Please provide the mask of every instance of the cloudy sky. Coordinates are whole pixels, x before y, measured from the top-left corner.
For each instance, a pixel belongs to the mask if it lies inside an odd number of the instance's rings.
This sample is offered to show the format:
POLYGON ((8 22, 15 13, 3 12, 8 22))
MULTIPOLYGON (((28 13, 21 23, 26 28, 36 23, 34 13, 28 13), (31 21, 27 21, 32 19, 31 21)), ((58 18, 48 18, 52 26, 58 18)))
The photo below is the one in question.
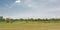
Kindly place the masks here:
POLYGON ((60 16, 60 0, 0 0, 0 16, 8 17, 15 18, 29 18, 27 17, 32 18, 59 18, 60 16))

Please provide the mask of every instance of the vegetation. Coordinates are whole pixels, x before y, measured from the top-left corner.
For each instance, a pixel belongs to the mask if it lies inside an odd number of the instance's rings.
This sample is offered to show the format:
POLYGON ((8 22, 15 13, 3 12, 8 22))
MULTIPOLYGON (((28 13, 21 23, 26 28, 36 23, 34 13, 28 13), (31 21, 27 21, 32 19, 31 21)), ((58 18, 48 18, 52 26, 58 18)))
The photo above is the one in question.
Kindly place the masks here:
POLYGON ((42 22, 47 23, 56 22, 60 22, 60 19, 55 19, 53 18, 49 19, 45 18, 47 19, 39 19, 41 18, 35 19, 32 18, 28 19, 24 19, 22 18, 18 19, 14 19, 8 18, 4 19, 3 16, 0 16, 0 22, 4 22, 8 23, 19 22, 17 21, 23 22, 23 21, 27 23, 30 22, 42 22))
POLYGON ((60 19, 56 19, 52 18, 53 19, 46 19, 48 18, 44 19, 39 19, 41 18, 35 19, 32 18, 28 19, 24 19, 22 18, 18 19, 14 19, 8 18, 4 19, 3 16, 0 16, 0 30, 60 30, 60 22, 59 24, 60 20, 60 19), (1 22, 2 22, 2 23, 1 24, 1 22), (52 24, 52 22, 53 22, 53 23, 52 24), (57 22, 57 23, 56 24, 56 22, 57 22))

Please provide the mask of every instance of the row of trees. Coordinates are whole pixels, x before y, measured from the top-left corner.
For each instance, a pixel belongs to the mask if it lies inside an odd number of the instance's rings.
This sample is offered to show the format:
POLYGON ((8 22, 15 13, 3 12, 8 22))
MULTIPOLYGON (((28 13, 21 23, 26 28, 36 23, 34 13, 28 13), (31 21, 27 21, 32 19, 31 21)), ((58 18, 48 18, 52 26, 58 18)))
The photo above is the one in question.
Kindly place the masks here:
POLYGON ((59 22, 60 20, 60 19, 56 19, 52 18, 53 19, 46 19, 48 18, 44 19, 39 19, 41 18, 35 19, 32 18, 28 19, 24 19, 22 18, 18 19, 14 19, 8 18, 4 19, 3 16, 0 16, 0 22, 3 22, 12 23, 16 21, 18 21, 23 22, 21 21, 30 22, 36 22, 34 21, 39 22, 59 22))

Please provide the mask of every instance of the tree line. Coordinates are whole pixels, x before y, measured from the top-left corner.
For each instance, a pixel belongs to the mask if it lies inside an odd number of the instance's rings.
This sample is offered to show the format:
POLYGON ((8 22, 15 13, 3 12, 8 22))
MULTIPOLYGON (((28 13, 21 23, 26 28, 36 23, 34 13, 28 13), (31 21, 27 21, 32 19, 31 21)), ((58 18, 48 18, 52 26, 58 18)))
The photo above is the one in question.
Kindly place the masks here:
POLYGON ((19 18, 21 19, 14 19, 8 18, 4 19, 3 16, 0 16, 0 22, 12 23, 18 21, 23 22, 23 21, 27 23, 30 22, 60 22, 60 18, 56 19, 55 18, 47 19, 48 18, 44 19, 39 19, 41 18, 35 19, 31 18, 27 19, 19 18))

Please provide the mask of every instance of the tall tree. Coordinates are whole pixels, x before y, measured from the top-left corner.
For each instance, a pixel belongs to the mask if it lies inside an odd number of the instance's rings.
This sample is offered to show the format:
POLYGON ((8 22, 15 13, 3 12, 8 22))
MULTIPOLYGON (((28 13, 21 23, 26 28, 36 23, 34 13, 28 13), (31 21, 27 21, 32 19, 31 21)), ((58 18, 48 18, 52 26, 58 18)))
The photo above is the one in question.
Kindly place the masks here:
POLYGON ((3 16, 0 16, 0 23, 3 19, 3 16))

